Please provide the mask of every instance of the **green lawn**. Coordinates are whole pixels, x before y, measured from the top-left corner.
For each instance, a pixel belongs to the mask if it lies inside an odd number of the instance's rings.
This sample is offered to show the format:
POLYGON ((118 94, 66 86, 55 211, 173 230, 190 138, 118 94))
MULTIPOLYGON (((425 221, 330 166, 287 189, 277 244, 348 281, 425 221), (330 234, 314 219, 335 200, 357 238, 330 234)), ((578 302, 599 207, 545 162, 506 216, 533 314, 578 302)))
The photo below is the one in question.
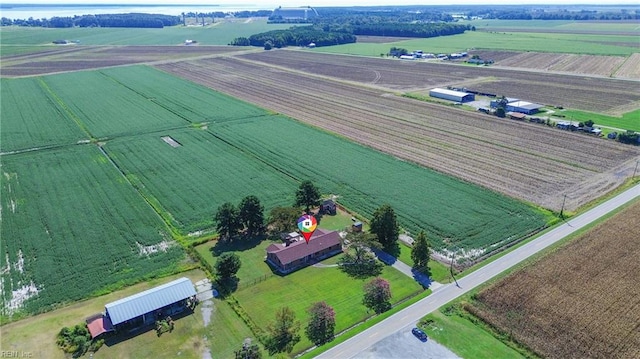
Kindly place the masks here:
POLYGON ((472 48, 479 49, 565 53, 604 55, 618 55, 625 56, 637 52, 637 48, 630 46, 622 46, 615 43, 637 43, 637 36, 567 34, 545 33, 535 33, 533 28, 530 32, 495 32, 471 31, 458 35, 413 39, 380 44, 370 43, 357 43, 326 47, 320 47, 309 51, 340 53, 367 56, 378 56, 389 52, 390 47, 400 47, 410 50, 421 49, 426 52, 437 53, 447 53, 465 51, 472 48))
POLYGON ((351 220, 352 216, 348 213, 338 209, 336 215, 323 215, 318 225, 319 229, 320 228, 331 230, 341 231, 346 228, 350 228, 354 222, 351 220))
MULTIPOLYGON (((275 311, 282 306, 288 306, 294 311, 304 327, 307 319, 306 309, 315 302, 322 301, 333 307, 336 313, 336 332, 343 330, 363 320, 370 315, 362 304, 363 286, 366 281, 353 279, 334 267, 330 268, 322 268, 308 267, 285 276, 273 276, 253 286, 239 290, 234 295, 248 314, 260 327, 264 328, 274 319, 275 311)), ((385 267, 381 276, 390 282, 394 303, 413 294, 422 292, 422 288, 413 280, 391 267, 385 267)), ((295 346, 294 352, 297 353, 312 345, 303 334, 301 342, 295 346)))
POLYGON ((237 276, 240 280, 239 285, 244 286, 256 281, 261 280, 273 274, 268 264, 264 261, 266 254, 266 249, 273 241, 267 240, 258 243, 257 240, 242 242, 242 240, 237 240, 237 242, 230 244, 218 241, 211 241, 195 247, 195 248, 205 260, 214 267, 216 261, 216 257, 225 252, 235 252, 239 257, 242 264, 237 276))
MULTIPOLYGON (((443 283, 449 283, 451 280, 449 269, 447 266, 435 260, 429 260, 429 267, 431 271, 431 279, 436 282, 443 283)), ((413 261, 411 258, 411 248, 404 244, 400 244, 400 255, 398 258, 400 261, 410 266, 413 266, 413 261)))
POLYGON ((234 351, 240 349, 245 338, 251 338, 253 343, 259 343, 257 339, 246 325, 237 315, 226 301, 214 300, 215 308, 211 318, 211 323, 206 329, 206 333, 213 358, 227 358, 231 359, 235 358, 234 351))
POLYGON ((621 129, 630 130, 640 132, 640 109, 626 113, 621 117, 617 117, 601 114, 575 110, 565 110, 557 112, 564 115, 566 119, 583 122, 589 120, 594 121, 595 125, 609 126, 621 129))
POLYGON ((475 359, 516 358, 524 358, 519 352, 509 347, 497 339, 490 333, 475 325, 470 321, 462 317, 455 314, 448 316, 439 311, 436 311, 424 317, 420 322, 430 321, 428 324, 420 326, 430 338, 445 346, 456 354, 463 358, 475 359))

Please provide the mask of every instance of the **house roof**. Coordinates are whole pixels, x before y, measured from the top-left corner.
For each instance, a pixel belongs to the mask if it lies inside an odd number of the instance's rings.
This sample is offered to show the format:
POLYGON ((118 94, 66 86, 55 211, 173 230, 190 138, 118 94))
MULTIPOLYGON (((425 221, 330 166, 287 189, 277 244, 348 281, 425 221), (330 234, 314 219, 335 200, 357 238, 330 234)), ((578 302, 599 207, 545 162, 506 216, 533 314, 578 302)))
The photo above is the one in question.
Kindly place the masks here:
POLYGON ((320 229, 316 229, 308 243, 303 240, 296 241, 287 246, 283 244, 272 244, 266 248, 267 253, 274 253, 282 265, 288 264, 312 254, 331 247, 341 243, 341 238, 338 232, 334 231, 328 231, 320 229))
POLYGON ((115 301, 104 306, 113 326, 118 324, 145 314, 190 297, 196 295, 193 283, 188 278, 184 277, 179 279, 116 301, 115 301))

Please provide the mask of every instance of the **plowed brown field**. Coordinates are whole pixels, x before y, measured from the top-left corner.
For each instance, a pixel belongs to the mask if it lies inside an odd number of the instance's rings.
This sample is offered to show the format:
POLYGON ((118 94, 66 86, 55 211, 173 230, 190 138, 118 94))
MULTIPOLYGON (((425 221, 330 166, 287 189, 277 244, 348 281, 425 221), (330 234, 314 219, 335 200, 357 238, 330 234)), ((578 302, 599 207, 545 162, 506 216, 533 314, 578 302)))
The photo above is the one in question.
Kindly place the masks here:
POLYGON ((509 67, 534 69, 563 72, 582 74, 591 74, 603 76, 612 76, 620 66, 624 63, 627 58, 623 56, 609 56, 587 55, 565 54, 539 53, 534 53, 526 52, 496 62, 496 65, 509 67))
POLYGON ((616 73, 616 77, 636 78, 640 78, 640 53, 634 53, 623 63, 616 73))
MULTIPOLYGON (((303 71, 323 74, 344 71, 344 77, 364 81, 373 72, 363 69, 370 60, 357 58, 351 67, 337 67, 332 63, 322 65, 317 61, 284 64, 297 70, 291 71, 230 57, 161 64, 159 68, 307 123, 331 131, 368 146, 509 195, 529 201, 558 211, 562 205, 563 195, 567 195, 565 208, 574 209, 619 184, 631 175, 636 158, 640 155, 639 148, 597 138, 578 135, 535 124, 517 122, 396 96, 386 90, 332 80, 324 77, 305 75, 303 71), (359 70, 355 65, 358 60, 366 62, 359 70)), ((389 74, 396 74, 409 78, 410 72, 392 60, 376 64, 380 76, 372 76, 370 82, 376 80, 393 85, 398 80, 389 74), (391 64, 388 71, 383 64, 391 64)))
POLYGON ((559 250, 528 267, 513 274, 478 294, 476 304, 468 306, 469 310, 524 344, 543 357, 564 359, 573 358, 640 358, 640 260, 640 228, 638 220, 640 216, 640 201, 633 205, 559 250))
POLYGON ((0 69, 0 75, 7 77, 28 76, 99 68, 122 65, 158 61, 175 60, 205 56, 209 56, 246 50, 248 48, 243 48, 223 46, 86 46, 74 46, 28 54, 2 57, 2 63, 0 69))
POLYGON ((390 89, 407 91, 462 84, 473 90, 518 98, 547 105, 555 105, 595 112, 605 112, 640 100, 640 83, 636 81, 543 72, 538 72, 491 67, 473 67, 442 63, 437 63, 343 56, 297 51, 275 51, 247 54, 245 58, 314 74, 375 85, 390 89), (492 78, 494 81, 470 85, 465 84, 484 78, 492 78))

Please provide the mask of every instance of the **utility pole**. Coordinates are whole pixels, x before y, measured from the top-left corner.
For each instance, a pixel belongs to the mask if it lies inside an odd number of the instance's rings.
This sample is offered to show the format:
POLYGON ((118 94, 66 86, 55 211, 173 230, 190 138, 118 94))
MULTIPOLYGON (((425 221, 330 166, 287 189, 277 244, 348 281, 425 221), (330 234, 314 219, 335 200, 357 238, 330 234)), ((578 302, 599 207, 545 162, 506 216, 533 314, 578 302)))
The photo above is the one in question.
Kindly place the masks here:
POLYGON ((564 218, 563 211, 566 199, 566 194, 564 194, 562 206, 560 213, 560 216, 563 220, 564 218))
POLYGON ((452 256, 450 266, 450 273, 457 287, 460 287, 458 283, 456 278, 455 277, 453 270, 453 263, 455 256, 455 252, 452 252, 452 256))
POLYGON ((638 164, 640 161, 640 160, 637 160, 636 163, 636 167, 635 165, 634 172, 632 177, 632 181, 635 178, 637 169, 638 169, 638 164))

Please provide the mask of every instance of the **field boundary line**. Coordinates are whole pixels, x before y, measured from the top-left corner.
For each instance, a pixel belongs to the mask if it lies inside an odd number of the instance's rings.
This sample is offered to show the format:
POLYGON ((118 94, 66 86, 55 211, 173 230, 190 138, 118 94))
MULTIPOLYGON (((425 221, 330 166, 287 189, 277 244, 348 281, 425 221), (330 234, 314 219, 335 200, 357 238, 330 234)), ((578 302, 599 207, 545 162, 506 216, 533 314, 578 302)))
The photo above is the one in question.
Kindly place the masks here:
POLYGON ((96 139, 91 133, 87 127, 82 121, 66 104, 66 103, 53 92, 45 81, 42 77, 38 78, 38 82, 42 89, 51 96, 51 97, 62 109, 67 116, 76 123, 76 124, 92 141, 96 139))

